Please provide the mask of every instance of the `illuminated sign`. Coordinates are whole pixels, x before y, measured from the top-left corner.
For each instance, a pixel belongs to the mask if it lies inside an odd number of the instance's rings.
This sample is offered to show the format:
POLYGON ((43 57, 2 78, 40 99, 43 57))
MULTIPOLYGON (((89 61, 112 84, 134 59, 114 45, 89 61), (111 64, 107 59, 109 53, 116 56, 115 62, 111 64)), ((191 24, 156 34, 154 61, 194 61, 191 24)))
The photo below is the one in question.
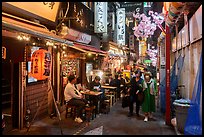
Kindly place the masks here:
POLYGON ((124 47, 125 43, 125 8, 120 8, 118 9, 117 10, 117 14, 116 12, 117 16, 117 44, 119 45, 123 45, 124 47))
POLYGON ((96 2, 93 4, 95 4, 94 19, 95 17, 94 22, 94 32, 97 33, 107 33, 107 2, 96 2))
POLYGON ((130 35, 129 38, 129 46, 130 50, 134 50, 134 35, 130 35))
POLYGON ((51 21, 55 22, 56 20, 57 15, 59 6, 60 4, 60 2, 5 2, 8 4, 24 10, 34 14, 38 16, 42 17, 51 21))

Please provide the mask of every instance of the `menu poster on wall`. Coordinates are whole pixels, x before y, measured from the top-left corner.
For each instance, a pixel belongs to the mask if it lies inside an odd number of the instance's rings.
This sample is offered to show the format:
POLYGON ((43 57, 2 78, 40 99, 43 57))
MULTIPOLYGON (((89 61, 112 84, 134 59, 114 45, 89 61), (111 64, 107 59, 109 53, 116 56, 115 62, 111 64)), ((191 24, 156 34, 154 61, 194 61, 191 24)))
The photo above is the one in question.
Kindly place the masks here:
POLYGON ((75 59, 69 59, 67 60, 63 60, 62 63, 62 75, 67 77, 68 76, 71 74, 77 75, 76 74, 77 68, 77 60, 75 59))

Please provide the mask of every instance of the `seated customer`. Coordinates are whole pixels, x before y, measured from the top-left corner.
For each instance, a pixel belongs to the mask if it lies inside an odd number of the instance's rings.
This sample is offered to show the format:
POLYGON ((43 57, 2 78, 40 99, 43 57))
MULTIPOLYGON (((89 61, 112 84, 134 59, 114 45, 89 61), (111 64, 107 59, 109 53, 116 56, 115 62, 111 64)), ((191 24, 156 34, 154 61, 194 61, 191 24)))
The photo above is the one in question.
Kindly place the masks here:
POLYGON ((89 100, 90 98, 90 103, 92 100, 93 106, 94 104, 97 108, 98 106, 97 105, 99 99, 100 101, 100 109, 106 107, 106 105, 104 101, 104 100, 108 100, 107 99, 105 95, 104 90, 105 89, 101 88, 100 80, 101 80, 99 76, 96 76, 94 80, 95 81, 90 82, 89 86, 89 90, 94 91, 102 92, 104 93, 100 96, 102 97, 96 98, 98 97, 90 96, 89 100))
POLYGON ((105 81, 106 84, 110 85, 111 81, 113 81, 112 74, 108 74, 108 77, 105 81))
POLYGON ((82 118, 81 120, 82 114, 82 112, 86 105, 86 103, 89 103, 84 99, 83 98, 83 97, 81 93, 76 89, 74 84, 75 84, 77 80, 75 76, 74 75, 70 75, 68 78, 68 82, 69 81, 65 88, 64 92, 64 96, 65 98, 66 104, 76 106, 77 108, 77 114, 75 120, 75 121, 79 123, 83 122, 82 118))

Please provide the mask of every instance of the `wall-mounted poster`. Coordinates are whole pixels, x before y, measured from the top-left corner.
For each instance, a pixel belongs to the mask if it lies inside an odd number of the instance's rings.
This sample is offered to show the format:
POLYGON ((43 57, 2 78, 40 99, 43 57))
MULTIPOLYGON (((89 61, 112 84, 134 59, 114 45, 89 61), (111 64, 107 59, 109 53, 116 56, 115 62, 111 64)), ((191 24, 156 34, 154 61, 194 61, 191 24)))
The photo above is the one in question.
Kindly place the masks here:
POLYGON ((63 60, 62 61, 62 75, 67 77, 68 76, 71 74, 75 74, 76 76, 77 67, 77 63, 78 65, 77 60, 78 59, 65 59, 63 60))

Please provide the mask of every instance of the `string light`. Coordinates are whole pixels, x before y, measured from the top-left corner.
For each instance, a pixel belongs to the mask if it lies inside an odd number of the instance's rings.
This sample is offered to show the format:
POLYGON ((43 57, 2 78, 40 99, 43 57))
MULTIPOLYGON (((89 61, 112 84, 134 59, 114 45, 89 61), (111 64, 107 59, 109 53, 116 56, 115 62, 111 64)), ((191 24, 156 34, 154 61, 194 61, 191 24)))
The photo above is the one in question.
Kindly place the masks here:
POLYGON ((18 35, 17 38, 18 40, 22 40, 29 41, 30 39, 30 37, 22 34, 18 35))
POLYGON ((47 41, 46 44, 48 46, 54 46, 54 43, 49 41, 47 41))
POLYGON ((55 45, 52 47, 55 49, 58 47, 55 45))

